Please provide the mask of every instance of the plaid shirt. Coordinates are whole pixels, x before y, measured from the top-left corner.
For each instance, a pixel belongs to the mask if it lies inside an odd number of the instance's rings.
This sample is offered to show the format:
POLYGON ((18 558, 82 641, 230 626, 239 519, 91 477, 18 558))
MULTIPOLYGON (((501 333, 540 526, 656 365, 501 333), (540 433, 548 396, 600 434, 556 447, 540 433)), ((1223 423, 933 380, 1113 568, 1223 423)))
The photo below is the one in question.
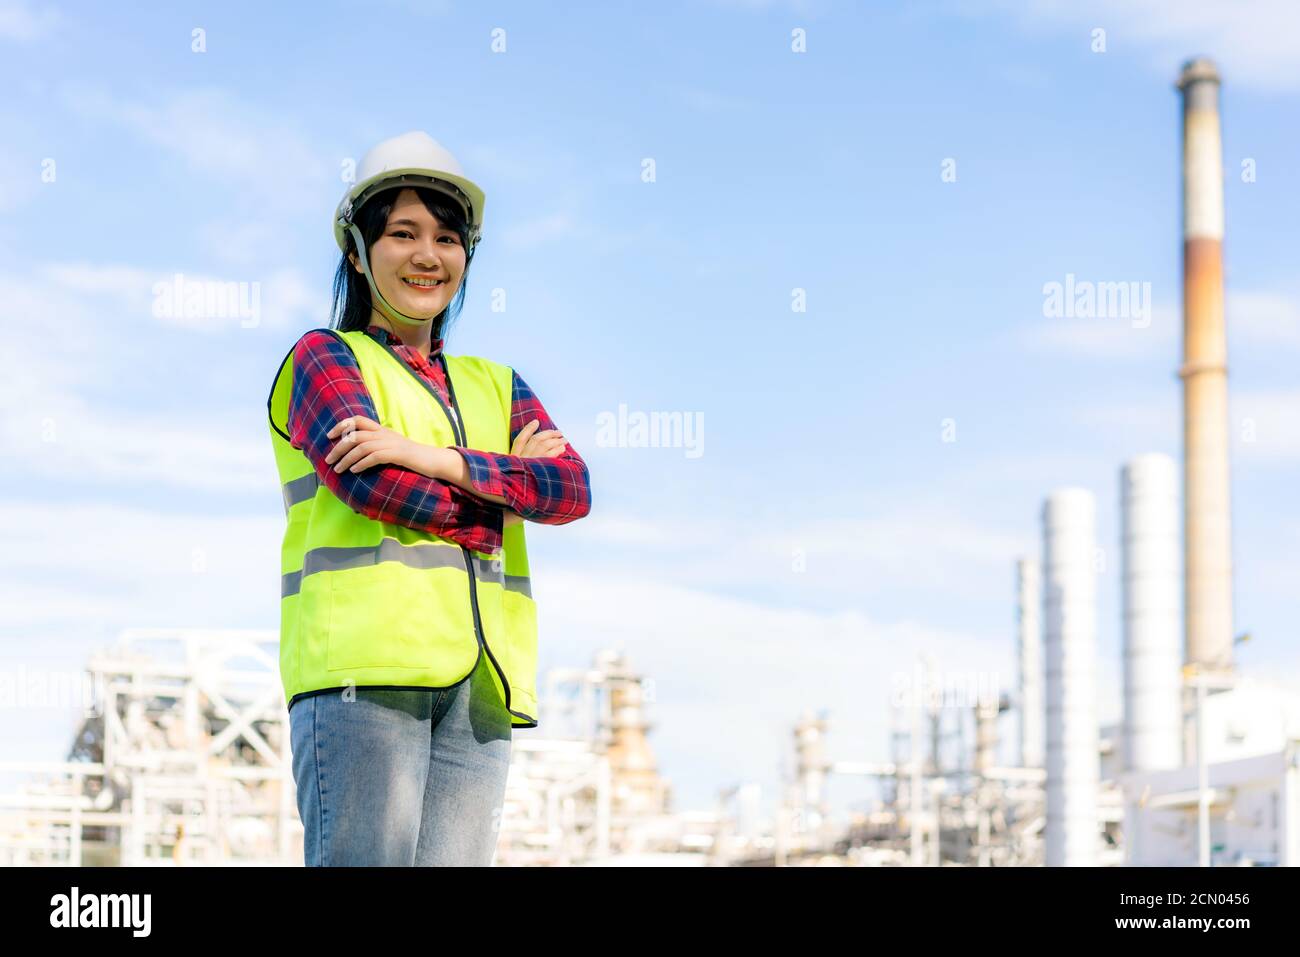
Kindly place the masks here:
MULTIPOLYGON (((360 414, 378 422, 377 413, 352 351, 328 332, 314 329, 296 343, 289 425, 291 445, 302 450, 327 488, 355 511, 370 518, 436 534, 480 552, 496 552, 502 545, 503 506, 481 499, 451 483, 392 464, 375 465, 358 472, 337 472, 324 459, 336 441, 327 438, 328 431, 343 418, 360 414)), ((525 519, 546 524, 564 524, 586 516, 590 508, 589 473, 584 461, 568 443, 558 457, 530 458, 453 446, 466 460, 471 483, 478 491, 502 496, 511 508, 525 519)), ((450 406, 444 367, 439 359, 444 340, 433 339, 429 359, 381 327, 370 324, 365 333, 390 346, 450 406)), ((519 431, 535 418, 539 420, 537 432, 557 428, 535 395, 518 374, 514 372, 510 440, 512 445, 519 431)))

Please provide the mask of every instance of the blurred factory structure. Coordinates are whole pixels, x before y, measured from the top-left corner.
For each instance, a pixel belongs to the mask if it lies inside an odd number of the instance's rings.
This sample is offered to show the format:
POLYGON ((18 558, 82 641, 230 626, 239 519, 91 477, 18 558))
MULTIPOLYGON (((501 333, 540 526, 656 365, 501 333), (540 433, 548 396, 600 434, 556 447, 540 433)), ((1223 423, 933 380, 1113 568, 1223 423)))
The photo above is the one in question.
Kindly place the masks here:
POLYGON ((113 649, 91 656, 86 675, 94 693, 63 763, 5 762, 0 769, 27 773, 28 779, 20 792, 0 795, 0 865, 130 866, 241 863, 283 863, 302 856, 302 829, 297 817, 289 761, 288 722, 278 675, 278 633, 268 632, 141 629, 124 631, 113 649))
MULTIPOLYGON (((1056 488, 1041 505, 1041 554, 1016 562, 1016 690, 982 689, 956 708, 922 692, 939 669, 923 658, 908 694, 894 697, 890 761, 836 760, 827 754, 828 717, 805 712, 791 728, 792 769, 770 812, 756 784, 729 786, 705 812, 675 811, 650 746, 652 687, 621 654, 604 650, 585 668, 551 669, 544 678, 540 729, 515 735, 496 861, 497 865, 898 865, 903 866, 1300 865, 1300 694, 1240 673, 1234 662, 1226 353, 1222 274, 1223 192, 1217 69, 1198 58, 1182 69, 1184 298, 1182 511, 1178 462, 1165 454, 1137 454, 1118 472, 1123 695, 1120 721, 1103 727, 1098 714, 1097 578, 1109 570, 1096 539, 1096 497, 1088 488, 1056 488), (834 779, 868 782, 875 798, 843 820, 832 819, 827 792, 834 779), (1014 718, 1015 734, 1004 743, 1002 728, 1014 718)), ((0 864, 301 864, 302 834, 294 798, 275 632, 131 631, 87 666, 97 696, 62 764, 2 766, 34 775, 20 793, 0 795, 0 864)))
MULTIPOLYGON (((5 762, 0 769, 28 776, 20 791, 0 795, 0 865, 138 866, 213 865, 302 865, 302 836, 290 763, 288 721, 278 671, 277 632, 164 629, 126 630, 111 650, 91 657, 86 676, 95 693, 63 762, 5 762)), ((672 815, 668 782, 659 776, 647 739, 645 684, 619 653, 602 652, 590 668, 551 670, 546 677, 545 726, 568 736, 515 734, 497 862, 512 865, 708 863, 719 832, 717 813, 672 815)))
MULTIPOLYGON (((1109 814, 1117 790, 1123 798, 1123 862, 1129 865, 1300 865, 1300 695, 1239 673, 1233 660, 1232 569, 1227 376, 1222 257, 1224 218, 1218 70, 1201 57, 1185 63, 1177 83, 1183 106, 1183 362, 1182 577, 1180 589, 1178 465, 1165 454, 1138 455, 1120 473, 1123 696, 1122 726, 1109 745, 1099 743, 1094 675, 1096 670, 1092 494, 1082 489, 1061 489, 1049 496, 1043 515, 1046 771, 1046 865, 1093 864, 1110 849, 1109 814)), ((1022 755, 1027 766, 1036 755, 1038 675, 1022 671, 1022 755)), ((1021 601, 1038 580, 1026 561, 1021 566, 1021 601)), ((1037 650, 1022 651, 1022 661, 1034 662, 1037 650)))
POLYGON ((1239 673, 1234 661, 1228 405, 1222 254, 1224 211, 1218 70, 1202 57, 1185 63, 1178 80, 1183 110, 1183 362, 1178 372, 1183 384, 1183 638, 1180 661, 1176 463, 1162 455, 1140 456, 1126 466, 1122 479, 1124 718, 1122 764, 1116 776, 1123 790, 1126 863, 1133 865, 1198 865, 1239 864, 1300 865, 1300 695, 1239 673))
MULTIPOLYGON (((948 768, 939 757, 944 738, 943 709, 902 708, 894 761, 878 765, 830 761, 825 754, 826 718, 805 713, 793 728, 794 774, 773 815, 763 813, 760 787, 750 783, 723 790, 713 808, 697 812, 673 811, 670 784, 659 774, 649 741, 652 682, 643 679, 620 652, 602 651, 589 667, 547 671, 541 700, 546 733, 515 734, 496 864, 526 866, 621 865, 926 864, 1034 864, 1043 826, 1041 768, 997 768, 997 717, 1009 707, 1005 697, 981 701, 973 716, 978 732, 968 769, 948 768), (877 810, 850 820, 847 829, 830 818, 824 791, 831 775, 874 777, 887 797, 877 810)), ((5 762, 0 769, 28 776, 20 791, 0 795, 0 865, 110 866, 299 865, 303 860, 275 632, 134 628, 88 662, 86 678, 94 693, 63 762, 5 762)))

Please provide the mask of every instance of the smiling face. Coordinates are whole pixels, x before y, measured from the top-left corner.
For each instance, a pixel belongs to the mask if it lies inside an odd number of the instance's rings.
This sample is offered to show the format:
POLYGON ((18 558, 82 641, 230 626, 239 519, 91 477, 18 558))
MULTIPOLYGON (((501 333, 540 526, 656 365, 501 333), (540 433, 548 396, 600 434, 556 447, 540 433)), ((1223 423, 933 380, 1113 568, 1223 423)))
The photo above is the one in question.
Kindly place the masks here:
MULTIPOLYGON (((368 257, 373 278, 380 292, 397 311, 424 321, 433 319, 442 312, 455 294, 465 271, 466 251, 456 231, 443 227, 411 188, 403 188, 397 193, 382 233, 369 248, 368 257)), ((359 259, 354 251, 349 256, 357 272, 361 272, 359 259)))

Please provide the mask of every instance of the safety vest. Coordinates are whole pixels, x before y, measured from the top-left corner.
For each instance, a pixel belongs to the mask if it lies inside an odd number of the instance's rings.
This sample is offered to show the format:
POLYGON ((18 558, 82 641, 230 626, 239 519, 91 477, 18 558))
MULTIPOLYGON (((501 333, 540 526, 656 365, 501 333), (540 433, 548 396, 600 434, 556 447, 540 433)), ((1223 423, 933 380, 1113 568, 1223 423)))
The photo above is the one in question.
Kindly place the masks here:
MULTIPOLYGON (((354 511, 321 483, 307 456, 288 442, 288 414, 292 385, 292 349, 280 365, 268 401, 271 437, 288 519, 282 551, 280 668, 287 707, 306 695, 349 687, 446 689, 470 675, 484 652, 489 658, 495 686, 516 728, 536 727, 537 634, 523 522, 505 528, 499 554, 479 552, 434 534, 376 520, 354 511)), ((387 345, 360 331, 329 331, 351 348, 382 424, 414 440, 439 447, 461 446, 497 453, 509 453, 513 377, 510 367, 479 357, 445 355, 451 407, 387 345)))

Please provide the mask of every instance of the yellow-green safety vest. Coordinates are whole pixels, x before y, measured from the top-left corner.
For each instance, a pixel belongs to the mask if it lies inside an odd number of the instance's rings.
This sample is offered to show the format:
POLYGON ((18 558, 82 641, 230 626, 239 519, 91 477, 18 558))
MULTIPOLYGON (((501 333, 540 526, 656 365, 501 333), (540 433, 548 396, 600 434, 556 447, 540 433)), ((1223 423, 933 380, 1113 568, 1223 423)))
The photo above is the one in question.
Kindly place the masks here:
MULTIPOLYGON (((450 687, 469 676, 484 653, 489 656, 494 683, 515 728, 537 727, 537 632, 523 522, 505 528, 499 554, 476 552, 447 538, 370 518, 353 510, 321 483, 308 457, 290 444, 288 430, 293 360, 292 348, 278 369, 268 400, 270 432, 288 520, 282 547, 280 669, 287 707, 306 695, 352 687, 403 689, 450 687)), ((445 355, 451 407, 387 345, 361 331, 324 330, 338 337, 355 355, 381 424, 419 442, 440 447, 460 446, 498 453, 509 453, 513 374, 510 367, 480 357, 445 355)))

